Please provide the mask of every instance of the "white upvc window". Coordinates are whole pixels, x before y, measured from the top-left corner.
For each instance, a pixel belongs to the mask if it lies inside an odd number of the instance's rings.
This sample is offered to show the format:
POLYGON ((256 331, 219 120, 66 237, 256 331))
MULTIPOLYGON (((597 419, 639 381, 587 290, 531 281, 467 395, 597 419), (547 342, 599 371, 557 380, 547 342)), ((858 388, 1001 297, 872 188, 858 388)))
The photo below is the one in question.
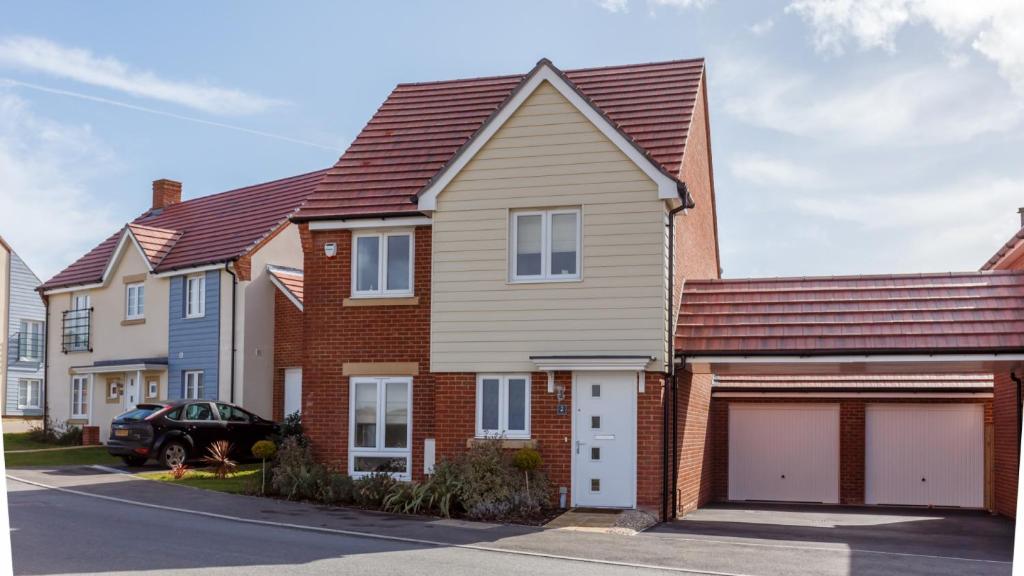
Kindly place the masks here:
POLYGON ((118 398, 120 391, 121 384, 120 380, 110 380, 107 384, 108 388, 107 393, 107 399, 114 399, 118 398))
POLYGON ((150 380, 147 384, 147 396, 150 398, 157 398, 159 394, 159 382, 155 380, 150 380))
POLYGON ((205 316, 205 298, 206 278, 204 273, 187 276, 185 280, 185 314, 186 318, 197 318, 205 316))
POLYGON ((353 234, 352 269, 352 296, 357 297, 389 297, 409 296, 413 294, 413 274, 414 244, 412 231, 362 232, 353 234))
POLYGON ((185 371, 183 375, 184 383, 184 397, 187 399, 199 399, 203 397, 203 371, 185 371))
POLYGON ((42 321, 28 320, 22 320, 21 323, 19 339, 19 361, 38 361, 42 360, 42 356, 44 333, 44 325, 42 321))
POLYGON ((477 378, 476 411, 476 435, 481 438, 499 436, 506 438, 525 439, 530 438, 530 375, 481 375, 477 378))
POLYGON ((39 409, 41 406, 41 380, 37 379, 21 379, 18 383, 18 409, 39 409))
POLYGON ((129 320, 140 319, 144 318, 145 300, 145 287, 143 283, 126 284, 126 312, 125 317, 129 320))
POLYGON ((517 211, 511 213, 510 228, 510 277, 513 282, 525 282, 573 280, 581 278, 581 210, 577 208, 517 211))
POLYGON ((89 376, 86 375, 72 376, 71 403, 71 418, 88 418, 89 414, 89 387, 90 381, 89 376))
POLYGON ((355 377, 350 379, 350 424, 349 471, 351 476, 357 477, 379 472, 389 473, 399 479, 407 480, 411 478, 412 404, 412 377, 355 377))

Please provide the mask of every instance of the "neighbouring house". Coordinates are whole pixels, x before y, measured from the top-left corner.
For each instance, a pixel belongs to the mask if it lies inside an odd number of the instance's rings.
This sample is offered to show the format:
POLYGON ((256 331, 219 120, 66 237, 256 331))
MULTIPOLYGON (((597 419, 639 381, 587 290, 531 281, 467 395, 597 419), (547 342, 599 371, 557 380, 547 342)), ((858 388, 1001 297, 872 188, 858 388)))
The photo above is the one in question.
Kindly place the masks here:
MULTIPOLYGON (((293 219, 299 225, 304 253, 304 271, 278 275, 277 310, 303 324, 286 349, 282 326, 276 332, 278 351, 300 388, 303 424, 318 458, 355 476, 386 470, 403 479, 421 479, 439 459, 454 456, 482 438, 500 436, 506 447, 536 446, 543 458, 545 472, 570 505, 648 509, 661 516, 695 507, 710 498, 710 483, 698 473, 705 459, 711 375, 675 374, 672 358, 673 321, 685 279, 718 277, 719 267, 704 61, 693 60, 563 71, 543 59, 529 74, 398 85, 293 219), (666 416, 675 409, 689 415, 672 442, 666 416)), ((277 393, 287 398, 289 379, 282 364, 277 393)))
MULTIPOLYGON (((996 372, 995 379, 993 418, 996 431, 994 451, 994 473, 996 480, 996 504, 998 513, 1016 518, 1018 487, 1018 477, 1021 446, 1021 420, 1024 409, 1021 378, 1024 378, 1024 369, 1019 366, 1012 369, 996 372)), ((1017 210, 1021 215, 1021 228, 981 267, 982 271, 1001 270, 1024 270, 1024 208, 1017 210)))
POLYGON ((2 427, 4 432, 23 432, 40 423, 43 413, 43 396, 45 392, 44 353, 44 339, 46 331, 45 307, 35 288, 40 281, 21 257, 0 236, 0 324, 5 328, 0 334, 0 396, 3 400, 2 411, 2 427))
POLYGON ((288 219, 313 191, 325 172, 320 171, 182 201, 182 184, 169 180, 155 180, 149 209, 38 288, 47 301, 49 326, 46 350, 48 366, 47 413, 52 420, 98 428, 99 440, 106 439, 111 418, 143 401, 154 399, 201 398, 234 402, 268 418, 273 411, 274 292, 269 270, 272 265, 301 269, 303 260, 297 226, 288 219))

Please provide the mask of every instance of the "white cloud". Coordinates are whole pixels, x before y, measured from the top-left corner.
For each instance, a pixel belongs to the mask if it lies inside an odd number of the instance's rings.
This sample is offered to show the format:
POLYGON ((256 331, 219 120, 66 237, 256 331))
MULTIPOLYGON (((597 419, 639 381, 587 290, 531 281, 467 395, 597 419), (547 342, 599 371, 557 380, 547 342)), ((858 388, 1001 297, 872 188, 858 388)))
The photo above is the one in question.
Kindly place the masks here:
POLYGON ((763 36, 772 30, 774 26, 774 20, 770 18, 763 20, 755 23, 748 27, 749 31, 756 36, 763 36))
POLYGON ((115 169, 117 162, 103 144, 95 138, 89 126, 77 126, 62 124, 36 116, 25 100, 0 90, 0 207, 0 232, 40 278, 44 281, 91 248, 119 226, 102 200, 87 194, 87 183, 106 171, 115 169))
POLYGON ((776 158, 758 154, 754 154, 741 157, 733 161, 730 166, 732 174, 739 179, 758 186, 767 187, 796 188, 805 189, 818 188, 828 185, 824 177, 815 170, 792 162, 782 158, 776 158))
POLYGON ((859 74, 820 76, 780 69, 757 59, 722 58, 718 67, 718 86, 725 112, 746 123, 794 135, 826 140, 839 145, 876 146, 932 145, 967 142, 981 135, 1015 130, 1024 118, 1024 102, 1004 88, 994 86, 984 71, 969 67, 953 69, 943 65, 905 70, 871 69, 859 74))
POLYGON ((46 39, 34 37, 17 36, 0 39, 0 67, 27 70, 114 90, 135 96, 169 102, 214 114, 243 114, 258 113, 283 102, 236 90, 208 85, 204 83, 185 82, 164 79, 149 71, 133 69, 113 57, 99 57, 85 49, 62 46, 46 39))
POLYGON ((628 12, 628 0, 596 0, 599 6, 611 13, 623 13, 628 12))
POLYGON ((979 0, 961 1, 939 0, 795 0, 786 8, 787 12, 796 13, 814 29, 814 44, 818 50, 840 55, 848 42, 853 41, 862 49, 880 48, 895 51, 895 37, 900 30, 909 25, 927 24, 954 46, 969 44, 975 50, 996 64, 1001 74, 1019 94, 1024 95, 1024 23, 1024 3, 1019 0, 979 0))

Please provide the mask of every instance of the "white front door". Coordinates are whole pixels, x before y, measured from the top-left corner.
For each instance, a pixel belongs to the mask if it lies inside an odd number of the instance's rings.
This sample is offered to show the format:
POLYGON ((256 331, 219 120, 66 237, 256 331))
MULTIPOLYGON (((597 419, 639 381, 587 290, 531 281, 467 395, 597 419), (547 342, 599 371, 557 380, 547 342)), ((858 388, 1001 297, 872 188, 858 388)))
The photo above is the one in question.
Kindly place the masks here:
POLYGON ((887 404, 869 405, 866 410, 865 503, 872 504, 937 506, 955 506, 981 509, 984 505, 984 410, 981 403, 962 404, 887 404))
POLYGON ((581 507, 635 508, 636 410, 637 376, 635 372, 575 372, 572 398, 574 406, 574 479, 572 490, 574 505, 581 507))
POLYGON ((284 394, 283 415, 287 416, 296 412, 301 412, 301 400, 302 372, 302 368, 289 368, 285 370, 284 387, 284 394))
POLYGON ((123 396, 123 406, 125 411, 134 409, 138 403, 142 402, 141 393, 141 384, 138 377, 134 374, 130 374, 125 376, 125 388, 123 396))
POLYGON ((735 500, 783 501, 839 503, 839 406, 831 404, 757 404, 733 403, 729 405, 728 428, 728 499, 735 500))

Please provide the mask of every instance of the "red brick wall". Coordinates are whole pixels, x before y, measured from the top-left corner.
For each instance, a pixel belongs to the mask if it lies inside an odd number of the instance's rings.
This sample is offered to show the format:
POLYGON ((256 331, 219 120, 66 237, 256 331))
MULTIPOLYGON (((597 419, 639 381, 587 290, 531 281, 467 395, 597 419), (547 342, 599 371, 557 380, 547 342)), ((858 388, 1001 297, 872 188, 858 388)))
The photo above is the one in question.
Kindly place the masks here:
POLYGON ((434 378, 429 372, 429 344, 431 255, 431 230, 425 226, 415 230, 414 295, 420 299, 417 305, 345 306, 343 301, 351 295, 351 232, 346 230, 311 232, 305 223, 300 230, 304 250, 303 411, 303 427, 310 437, 315 455, 324 462, 343 470, 347 470, 349 417, 349 381, 343 374, 343 364, 347 362, 416 362, 419 367, 419 375, 413 378, 413 420, 412 469, 414 480, 422 477, 423 440, 433 435, 434 378), (337 243, 337 255, 331 259, 324 255, 324 243, 337 243))
POLYGON ((303 344, 303 314, 280 290, 275 288, 274 307, 274 344, 273 401, 272 418, 279 421, 284 418, 283 410, 284 402, 284 373, 287 368, 301 367, 303 360, 302 356, 303 344))
POLYGON ((1016 385, 1010 378, 1008 373, 995 374, 993 406, 994 442, 994 500, 995 508, 998 513, 1012 518, 1016 518, 1018 475, 1019 464, 1018 459, 1018 410, 1016 385))
MULTIPOLYGON (((952 400, 930 399, 896 399, 888 400, 872 399, 868 400, 816 398, 786 398, 773 400, 777 403, 819 403, 840 404, 840 478, 839 495, 841 504, 863 504, 865 485, 865 409, 867 403, 944 403, 952 400)), ((773 399, 757 398, 718 398, 711 401, 711 420, 710 437, 715 441, 710 469, 713 500, 728 500, 728 404, 733 403, 771 403, 773 399)), ((993 424, 993 401, 986 399, 959 399, 952 402, 985 403, 985 424, 993 424)))
MULTIPOLYGON (((719 260, 715 201, 709 125, 706 118, 706 78, 695 103, 692 123, 687 137, 685 154, 679 175, 694 199, 695 208, 677 215, 676 225, 682 233, 677 237, 676 250, 677 258, 676 266, 682 277, 694 279, 719 278, 719 260)), ((678 311, 678 300, 675 307, 678 311)))
POLYGON ((664 374, 657 372, 646 372, 645 377, 645 392, 637 395, 637 507, 653 513, 660 518, 662 510, 662 498, 665 479, 663 463, 664 450, 663 439, 664 406, 666 389, 664 374))
POLYGON ((678 374, 678 392, 676 400, 676 409, 678 413, 677 434, 678 458, 678 475, 675 487, 677 500, 677 515, 686 514, 713 499, 713 476, 711 472, 715 455, 714 448, 716 439, 709 432, 709 424, 712 375, 695 375, 683 372, 678 374))

